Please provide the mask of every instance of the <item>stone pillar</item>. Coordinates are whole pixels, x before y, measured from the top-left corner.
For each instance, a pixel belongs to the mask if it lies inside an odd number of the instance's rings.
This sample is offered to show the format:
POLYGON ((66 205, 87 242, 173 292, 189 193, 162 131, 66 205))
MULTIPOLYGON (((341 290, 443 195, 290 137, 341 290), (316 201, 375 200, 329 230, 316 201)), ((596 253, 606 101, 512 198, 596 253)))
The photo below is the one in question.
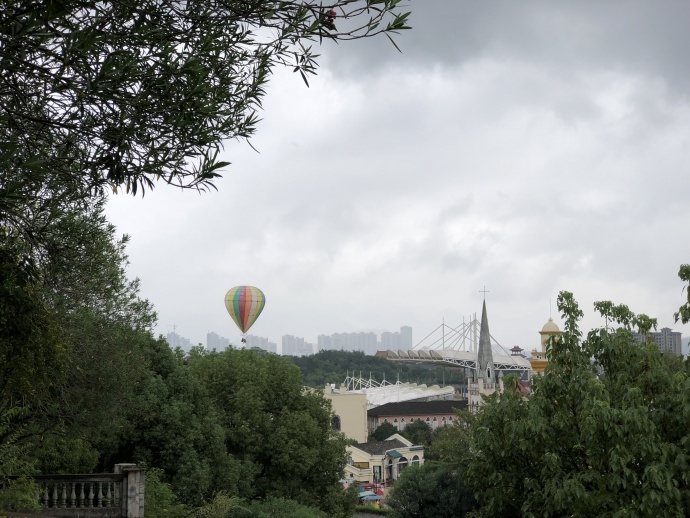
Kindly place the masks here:
POLYGON ((115 464, 114 473, 121 473, 124 475, 123 480, 121 500, 122 516, 128 518, 144 518, 145 489, 144 476, 145 470, 136 466, 136 464, 126 463, 128 464, 115 464))

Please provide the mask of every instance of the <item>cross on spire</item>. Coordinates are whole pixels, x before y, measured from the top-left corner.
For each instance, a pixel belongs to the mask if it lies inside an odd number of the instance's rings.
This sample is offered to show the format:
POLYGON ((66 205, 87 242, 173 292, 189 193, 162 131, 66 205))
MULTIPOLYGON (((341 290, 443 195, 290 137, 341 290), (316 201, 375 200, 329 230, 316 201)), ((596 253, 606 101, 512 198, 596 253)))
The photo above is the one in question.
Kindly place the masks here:
POLYGON ((484 295, 484 301, 486 297, 486 293, 490 292, 490 291, 485 289, 485 284, 483 288, 483 290, 479 290, 480 293, 481 291, 484 295))

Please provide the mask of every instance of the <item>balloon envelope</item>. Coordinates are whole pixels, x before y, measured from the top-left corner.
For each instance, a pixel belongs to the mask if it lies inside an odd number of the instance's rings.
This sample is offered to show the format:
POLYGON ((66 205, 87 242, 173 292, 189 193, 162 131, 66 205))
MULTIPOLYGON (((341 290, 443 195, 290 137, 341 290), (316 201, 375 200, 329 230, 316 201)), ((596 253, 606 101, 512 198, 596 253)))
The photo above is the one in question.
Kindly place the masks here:
POLYGON ((261 290, 252 286, 239 286, 231 288, 226 294, 225 299, 225 305, 228 312, 243 334, 247 332, 261 313, 265 305, 265 296, 261 290))

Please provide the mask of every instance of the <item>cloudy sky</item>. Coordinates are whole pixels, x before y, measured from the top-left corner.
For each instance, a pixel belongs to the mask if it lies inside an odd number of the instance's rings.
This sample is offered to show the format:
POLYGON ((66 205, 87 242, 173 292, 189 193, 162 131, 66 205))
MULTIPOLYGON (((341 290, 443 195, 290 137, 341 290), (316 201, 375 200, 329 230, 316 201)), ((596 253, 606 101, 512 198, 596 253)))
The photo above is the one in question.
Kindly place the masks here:
POLYGON ((176 332, 204 344, 209 330, 238 342, 240 335, 223 306, 224 293, 233 285, 248 284, 260 287, 268 297, 265 310, 250 332, 280 344, 282 334, 293 334, 315 343, 318 335, 366 330, 393 331, 410 324, 415 343, 442 323, 456 325, 480 310, 485 285, 491 332, 502 345, 533 349, 550 311, 560 325, 554 302, 560 290, 572 291, 586 313, 584 327, 601 325, 591 311, 594 300, 611 300, 656 317, 661 325, 690 334, 689 326, 674 325, 672 314, 682 302, 678 266, 690 261, 689 159, 690 147, 690 3, 683 1, 499 1, 419 0, 411 5, 413 29, 396 38, 401 54, 384 38, 337 45, 324 42, 319 73, 309 88, 290 70, 275 70, 252 149, 246 143, 228 142, 225 157, 232 162, 215 192, 197 194, 162 185, 143 199, 113 195, 107 213, 122 233, 130 234, 130 274, 142 280, 142 294, 156 306, 160 318, 156 333, 176 332))

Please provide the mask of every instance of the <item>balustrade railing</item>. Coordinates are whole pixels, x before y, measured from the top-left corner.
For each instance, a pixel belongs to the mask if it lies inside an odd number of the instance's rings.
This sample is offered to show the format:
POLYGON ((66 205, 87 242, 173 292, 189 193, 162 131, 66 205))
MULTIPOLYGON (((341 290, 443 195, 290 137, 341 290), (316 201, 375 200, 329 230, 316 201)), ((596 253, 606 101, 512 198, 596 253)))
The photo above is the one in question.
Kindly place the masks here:
POLYGON ((40 490, 36 497, 41 511, 29 511, 17 509, 11 509, 5 512, 6 516, 16 518, 30 516, 64 518, 142 518, 144 509, 144 470, 130 464, 120 464, 115 466, 115 473, 74 475, 43 475, 32 478, 40 490))

